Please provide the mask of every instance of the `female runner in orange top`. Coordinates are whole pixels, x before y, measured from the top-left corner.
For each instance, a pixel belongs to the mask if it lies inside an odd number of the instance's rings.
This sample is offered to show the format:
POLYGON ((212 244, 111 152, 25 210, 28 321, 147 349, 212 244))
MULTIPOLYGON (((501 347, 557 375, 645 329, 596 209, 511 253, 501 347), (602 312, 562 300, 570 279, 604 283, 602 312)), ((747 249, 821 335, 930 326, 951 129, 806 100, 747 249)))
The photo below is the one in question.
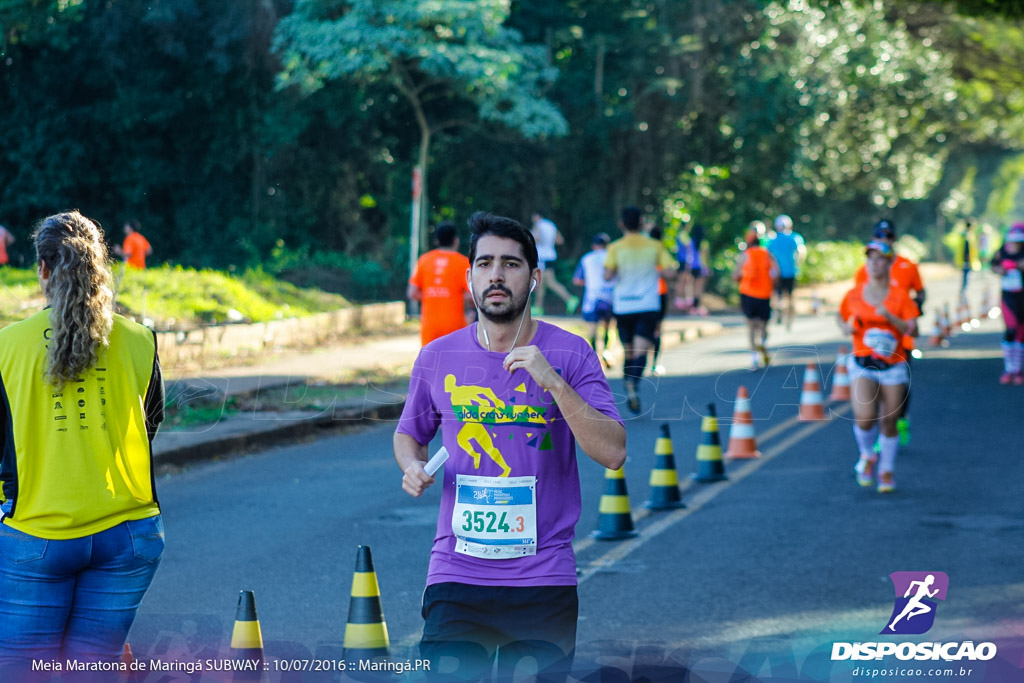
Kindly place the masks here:
POLYGON ((921 312, 905 290, 890 286, 890 271, 893 255, 892 247, 882 241, 871 241, 865 248, 868 280, 847 292, 840 307, 839 326, 853 339, 853 352, 847 359, 855 421, 854 433, 861 455, 855 467, 858 483, 865 487, 875 483, 875 469, 878 464, 878 491, 885 493, 895 490, 893 470, 899 446, 897 422, 910 380, 902 338, 913 331, 914 322, 921 312), (875 458, 874 445, 881 426, 881 457, 875 458))

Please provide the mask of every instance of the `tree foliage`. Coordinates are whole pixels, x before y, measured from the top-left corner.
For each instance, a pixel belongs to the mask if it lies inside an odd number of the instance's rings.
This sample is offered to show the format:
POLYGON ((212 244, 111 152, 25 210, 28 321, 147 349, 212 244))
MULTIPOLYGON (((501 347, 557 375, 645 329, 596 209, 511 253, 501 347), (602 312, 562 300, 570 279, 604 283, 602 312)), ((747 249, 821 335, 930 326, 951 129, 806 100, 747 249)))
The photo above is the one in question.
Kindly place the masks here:
MULTIPOLYGON (((476 208, 527 219, 534 209, 550 214, 567 238, 566 254, 583 252, 592 233, 615 230, 616 215, 628 203, 652 212, 669 232, 692 220, 703 222, 719 248, 734 240, 750 220, 788 212, 808 238, 860 239, 882 214, 934 246, 946 226, 974 212, 995 223, 1020 218, 1024 167, 1024 42, 1019 3, 850 0, 249 0, 2 0, 0 9, 0 221, 23 239, 36 219, 73 206, 102 221, 115 241, 126 218, 139 218, 158 259, 194 266, 239 267, 276 263, 297 280, 328 279, 328 269, 348 271, 338 288, 359 284, 367 297, 400 296, 408 262, 409 180, 414 164, 430 167, 425 220, 463 220, 476 208)), ((27 239, 18 240, 15 259, 32 259, 27 239)))
POLYGON ((543 87, 554 80, 554 70, 545 64, 543 47, 524 44, 520 33, 503 25, 509 13, 509 0, 407 2, 403 0, 353 0, 349 2, 323 2, 319 0, 299 0, 293 12, 278 24, 274 49, 283 57, 279 81, 281 86, 296 85, 306 93, 321 89, 327 81, 351 80, 361 84, 383 83, 400 93, 411 109, 421 137, 417 164, 425 178, 429 168, 431 139, 440 132, 479 121, 500 123, 519 132, 528 140, 566 134, 566 122, 557 108, 542 95, 543 87))

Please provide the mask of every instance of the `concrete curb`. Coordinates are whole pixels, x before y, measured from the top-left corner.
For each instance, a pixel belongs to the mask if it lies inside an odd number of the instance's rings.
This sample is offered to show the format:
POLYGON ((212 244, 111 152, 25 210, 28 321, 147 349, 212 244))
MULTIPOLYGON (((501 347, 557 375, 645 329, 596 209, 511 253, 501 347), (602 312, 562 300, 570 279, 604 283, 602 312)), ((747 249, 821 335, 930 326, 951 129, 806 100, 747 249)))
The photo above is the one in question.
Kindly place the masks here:
POLYGON ((233 434, 187 445, 165 449, 155 449, 154 460, 155 467, 185 466, 216 459, 243 451, 254 452, 296 440, 308 438, 313 435, 345 430, 373 421, 396 421, 400 416, 405 404, 404 398, 400 403, 354 406, 332 411, 329 415, 314 415, 304 418, 275 420, 281 424, 263 429, 254 427, 251 431, 233 434))

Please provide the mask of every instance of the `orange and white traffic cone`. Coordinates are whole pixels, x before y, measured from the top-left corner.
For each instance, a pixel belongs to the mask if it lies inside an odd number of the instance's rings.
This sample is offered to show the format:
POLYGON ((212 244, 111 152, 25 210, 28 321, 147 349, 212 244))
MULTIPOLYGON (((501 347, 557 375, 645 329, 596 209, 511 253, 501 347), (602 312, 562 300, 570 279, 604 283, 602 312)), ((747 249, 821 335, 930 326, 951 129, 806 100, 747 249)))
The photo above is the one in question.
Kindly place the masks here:
POLYGON ((943 305, 942 324, 942 330, 944 338, 950 338, 954 335, 950 314, 950 310, 948 302, 943 305))
POLYGON ((995 319, 1001 315, 1001 310, 998 304, 994 305, 992 303, 992 298, 989 290, 987 289, 983 291, 982 308, 982 317, 986 317, 989 319, 995 319))
POLYGON ((942 315, 941 310, 937 308, 935 314, 935 322, 932 333, 929 339, 929 344, 933 347, 939 347, 943 345, 945 341, 945 335, 943 334, 942 319, 942 315))
POLYGON ((832 391, 829 397, 829 401, 847 401, 851 399, 850 380, 846 365, 847 356, 847 350, 845 346, 840 346, 833 376, 832 391))
POLYGON ((799 407, 799 421, 818 421, 831 419, 825 413, 820 377, 817 367, 813 363, 807 365, 805 372, 799 407))
POLYGON ((958 309, 958 326, 964 331, 970 331, 971 327, 971 315, 969 309, 969 305, 965 296, 961 298, 961 300, 958 309))
POLYGON ((745 386, 740 386, 738 390, 731 429, 728 449, 724 457, 730 459, 752 459, 762 457, 757 446, 749 393, 745 386))

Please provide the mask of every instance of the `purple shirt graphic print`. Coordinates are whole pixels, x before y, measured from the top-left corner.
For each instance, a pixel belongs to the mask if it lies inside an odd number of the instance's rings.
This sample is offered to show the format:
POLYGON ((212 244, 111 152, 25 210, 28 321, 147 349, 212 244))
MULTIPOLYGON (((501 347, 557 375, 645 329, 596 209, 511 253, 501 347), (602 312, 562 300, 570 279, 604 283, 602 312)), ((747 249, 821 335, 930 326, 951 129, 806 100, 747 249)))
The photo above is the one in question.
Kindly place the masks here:
MULTIPOLYGON (((440 508, 426 584, 449 582, 497 586, 539 586, 576 585, 577 579, 572 543, 580 511, 580 489, 574 438, 551 395, 542 389, 524 369, 510 373, 501 366, 506 353, 488 351, 478 342, 476 324, 437 339, 423 348, 413 367, 407 400, 397 430, 426 445, 439 429, 450 457, 437 477, 442 479, 440 508), (456 538, 452 528, 456 501, 456 481, 458 477, 535 478, 536 554, 504 559, 486 559, 456 552, 456 538)), ((612 394, 596 355, 584 339, 539 320, 537 332, 529 343, 538 347, 552 367, 596 410, 621 422, 612 394)))

